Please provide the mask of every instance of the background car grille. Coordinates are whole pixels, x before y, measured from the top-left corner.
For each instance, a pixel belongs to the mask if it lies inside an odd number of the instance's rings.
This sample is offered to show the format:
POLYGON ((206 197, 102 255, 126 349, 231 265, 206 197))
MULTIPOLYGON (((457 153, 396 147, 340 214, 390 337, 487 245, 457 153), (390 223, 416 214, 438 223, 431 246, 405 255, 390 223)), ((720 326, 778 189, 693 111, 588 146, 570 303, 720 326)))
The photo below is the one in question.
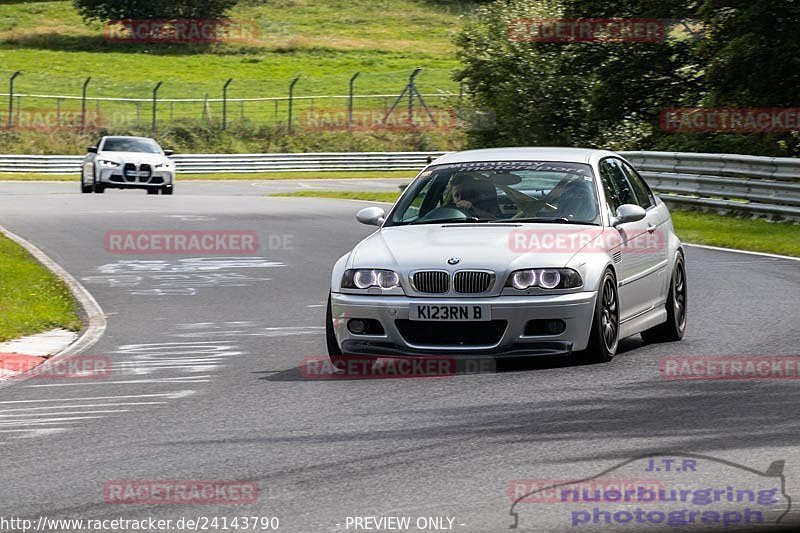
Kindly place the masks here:
POLYGON ((136 181, 136 165, 132 163, 125 163, 123 170, 123 174, 125 177, 126 181, 136 181))
POLYGON ((492 273, 477 271, 460 271, 455 273, 454 278, 454 288, 456 292, 466 294, 477 294, 486 292, 490 287, 493 277, 492 273))
POLYGON ((475 321, 461 322, 439 322, 413 321, 399 318, 395 322, 399 332, 408 343, 417 345, 440 346, 492 346, 498 343, 506 329, 507 321, 503 320, 497 320, 482 322, 475 321))
POLYGON ((449 273, 440 271, 423 271, 417 272, 413 275, 413 285, 416 291, 421 293, 438 294, 443 294, 449 292, 449 273))

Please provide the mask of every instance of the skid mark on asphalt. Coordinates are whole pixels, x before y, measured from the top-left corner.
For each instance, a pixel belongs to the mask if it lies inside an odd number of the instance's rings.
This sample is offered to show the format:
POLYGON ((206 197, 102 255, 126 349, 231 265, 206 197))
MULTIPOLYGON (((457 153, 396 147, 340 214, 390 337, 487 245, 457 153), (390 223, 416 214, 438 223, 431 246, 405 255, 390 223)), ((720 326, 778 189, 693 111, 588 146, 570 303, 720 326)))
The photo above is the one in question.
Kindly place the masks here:
POLYGON ((247 336, 268 337, 281 337, 305 335, 322 335, 324 327, 310 326, 273 327, 248 320, 244 321, 205 322, 177 324, 166 332, 166 336, 180 339, 170 342, 130 344, 120 346, 108 354, 111 359, 111 369, 108 379, 77 379, 65 381, 50 380, 44 383, 36 383, 31 380, 19 385, 34 394, 43 389, 51 389, 69 391, 78 386, 83 395, 65 395, 55 399, 33 397, 29 399, 0 401, 0 440, 34 438, 67 432, 80 427, 82 423, 99 419, 124 416, 129 412, 168 406, 171 402, 197 394, 199 385, 211 382, 226 364, 228 359, 245 355, 234 339, 247 336), (179 389, 160 393, 136 394, 136 386, 155 384, 179 389), (128 394, 93 395, 86 390, 106 391, 110 389, 128 394))
POLYGON ((261 326, 251 321, 229 321, 231 322, 210 323, 206 322, 196 323, 178 324, 175 328, 178 332, 169 336, 181 338, 202 338, 211 337, 215 338, 232 337, 280 337, 323 334, 325 328, 321 326, 293 326, 281 327, 261 326))
POLYGON ((272 261, 262 257, 221 257, 219 258, 190 258, 171 261, 161 260, 122 260, 97 267, 98 275, 82 277, 82 281, 88 285, 102 285, 111 288, 125 288, 133 296, 194 296, 202 289, 258 286, 271 280, 271 278, 253 276, 229 271, 237 269, 256 268, 260 269, 283 267, 284 263, 272 261))
POLYGON ((33 396, 43 389, 57 388, 68 391, 78 386, 82 394, 68 395, 55 399, 30 398, 18 400, 0 401, 0 431, 7 431, 1 436, 9 439, 30 438, 52 434, 33 431, 42 428, 54 429, 59 433, 75 429, 85 422, 110 417, 118 417, 130 412, 167 406, 170 402, 196 394, 199 385, 210 382, 230 357, 238 357, 244 353, 231 341, 178 341, 174 342, 123 345, 110 352, 111 368, 107 379, 87 379, 49 380, 39 384, 32 379, 20 384, 23 390, 29 390, 33 396), (158 385, 178 388, 176 391, 153 394, 136 394, 136 387, 158 385), (129 391, 133 393, 100 396, 85 392, 94 389, 100 390, 129 391))

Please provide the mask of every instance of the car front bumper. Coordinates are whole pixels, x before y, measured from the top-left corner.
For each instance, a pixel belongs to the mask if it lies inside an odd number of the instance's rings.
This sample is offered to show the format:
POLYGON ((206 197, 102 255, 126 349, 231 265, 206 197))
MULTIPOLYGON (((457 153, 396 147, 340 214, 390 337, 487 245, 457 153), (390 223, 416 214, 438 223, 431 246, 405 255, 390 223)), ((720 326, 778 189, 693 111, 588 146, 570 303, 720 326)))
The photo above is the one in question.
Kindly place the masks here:
POLYGON ((489 298, 411 298, 404 296, 361 295, 334 293, 330 296, 334 331, 343 354, 387 357, 420 356, 477 357, 543 356, 565 355, 587 348, 595 307, 597 292, 579 292, 567 294, 536 296, 501 296, 489 298), (492 321, 498 323, 492 334, 481 340, 474 333, 480 328, 487 328, 486 322, 471 322, 464 327, 472 329, 472 340, 466 342, 452 335, 446 322, 437 323, 409 321, 409 306, 417 303, 456 305, 490 305, 492 321), (560 320, 566 325, 562 333, 554 334, 526 334, 526 326, 530 320, 560 320), (352 334, 348 328, 349 319, 376 319, 384 329, 382 334, 352 334), (419 342, 413 333, 414 328, 425 328, 429 340, 431 328, 442 332, 442 337, 432 342, 419 342))
POLYGON ((126 175, 123 170, 122 166, 119 167, 103 168, 98 168, 97 174, 98 178, 98 182, 109 188, 134 188, 139 189, 158 188, 173 185, 174 177, 174 170, 160 170, 144 171, 136 169, 132 175, 126 175))

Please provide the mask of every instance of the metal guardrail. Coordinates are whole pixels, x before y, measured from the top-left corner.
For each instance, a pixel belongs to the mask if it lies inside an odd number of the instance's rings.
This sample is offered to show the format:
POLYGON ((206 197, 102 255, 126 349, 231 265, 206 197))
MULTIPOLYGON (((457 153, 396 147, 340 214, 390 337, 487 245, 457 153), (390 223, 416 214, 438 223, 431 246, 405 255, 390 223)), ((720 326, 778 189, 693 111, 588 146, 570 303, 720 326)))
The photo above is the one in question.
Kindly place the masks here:
MULTIPOLYGON (((700 206, 730 211, 739 211, 796 218, 800 219, 800 159, 763 157, 738 155, 661 152, 622 152, 664 200, 670 203, 700 206)), ((173 156, 179 172, 192 173, 230 172, 235 173, 270 172, 395 170, 420 170, 426 163, 427 159, 440 157, 445 152, 374 152, 366 153, 229 154, 182 154, 173 156)), ((79 173, 82 156, 54 156, 0 155, 0 172, 65 173, 79 173)))
MULTIPOLYGON (((244 173, 267 172, 337 171, 400 170, 418 170, 424 167, 429 156, 434 159, 441 156, 445 152, 369 152, 367 153, 300 153, 278 154, 181 154, 172 156, 178 172, 189 173, 244 173)), ((0 172, 55 173, 59 174, 72 173, 78 175, 83 156, 54 156, 0 155, 0 172)))
POLYGON ((740 155, 664 152, 621 152, 623 156, 631 162, 663 200, 670 203, 707 207, 728 211, 737 211, 794 218, 800 218, 800 159, 764 157, 740 155))

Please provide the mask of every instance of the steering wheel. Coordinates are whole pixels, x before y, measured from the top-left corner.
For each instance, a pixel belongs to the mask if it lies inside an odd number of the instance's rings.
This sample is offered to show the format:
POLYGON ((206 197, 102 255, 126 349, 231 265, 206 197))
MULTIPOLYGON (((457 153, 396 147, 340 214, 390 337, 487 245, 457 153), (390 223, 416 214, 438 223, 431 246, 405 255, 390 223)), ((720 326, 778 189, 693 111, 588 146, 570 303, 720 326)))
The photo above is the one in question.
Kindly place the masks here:
POLYGON ((463 219, 474 218, 474 215, 471 214, 466 210, 459 207, 454 204, 450 205, 445 205, 434 208, 423 216, 418 219, 421 221, 431 221, 441 219, 463 219))

